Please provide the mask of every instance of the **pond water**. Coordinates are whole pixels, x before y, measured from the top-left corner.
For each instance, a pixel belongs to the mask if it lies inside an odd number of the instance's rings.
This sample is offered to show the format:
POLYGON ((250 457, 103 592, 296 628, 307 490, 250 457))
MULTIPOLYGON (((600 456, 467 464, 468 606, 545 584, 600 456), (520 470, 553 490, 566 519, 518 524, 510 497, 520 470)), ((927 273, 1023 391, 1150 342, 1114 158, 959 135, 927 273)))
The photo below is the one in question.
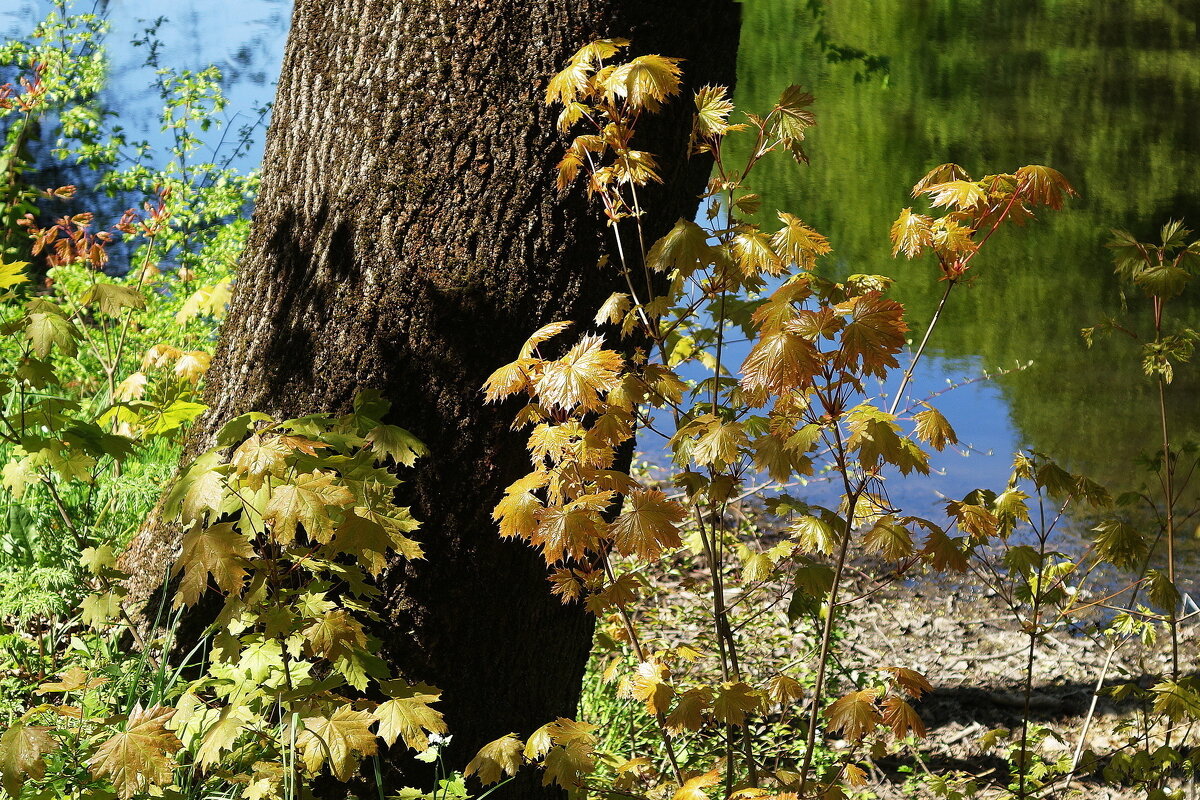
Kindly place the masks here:
MULTIPOLYGON (((888 74, 860 80, 855 64, 830 63, 813 41, 818 22, 802 0, 748 0, 745 4, 736 99, 740 107, 766 111, 786 85, 797 82, 817 95, 818 124, 810 140, 811 167, 769 160, 754 180, 767 209, 787 209, 829 236, 836 252, 831 268, 841 273, 884 273, 899 278, 895 296, 909 307, 915 329, 924 327, 940 292, 933 263, 892 260, 887 229, 901 208, 914 204, 907 190, 932 165, 954 160, 976 176, 1040 162, 1061 170, 1080 190, 1081 198, 1023 229, 1004 230, 975 263, 970 284, 958 289, 910 394, 918 398, 965 381, 937 403, 955 425, 965 447, 937 460, 945 474, 889 487, 892 498, 918 512, 928 511, 939 496, 960 497, 974 486, 1003 487, 1013 451, 1032 446, 1121 491, 1142 480, 1136 460, 1157 446, 1156 401, 1132 346, 1114 340, 1087 351, 1078 330, 1121 311, 1123 301, 1103 245, 1111 227, 1122 227, 1148 238, 1166 219, 1182 216, 1200 227, 1200 129, 1193 114, 1200 105, 1200 4, 1112 0, 825 0, 822 24, 832 40, 888 59, 888 74), (988 380, 975 379, 1030 362, 1031 366, 988 380)), ((169 18, 158 29, 164 64, 196 69, 215 62, 224 72, 232 125, 243 124, 271 97, 290 14, 289 0, 177 0, 154 8, 169 18)), ((110 20, 113 81, 104 100, 133 136, 164 147, 144 49, 129 44, 150 22, 146 5, 110 0, 96 5, 110 20)), ((1170 410, 1179 436, 1197 433, 1197 379, 1184 374, 1171 388, 1170 410)), ((46 0, 0 0, 0 36, 22 35, 50 6, 46 0)), ((1200 325, 1195 293, 1174 304, 1173 314, 1200 325)), ((261 143, 240 164, 248 169, 261 157, 261 143)))

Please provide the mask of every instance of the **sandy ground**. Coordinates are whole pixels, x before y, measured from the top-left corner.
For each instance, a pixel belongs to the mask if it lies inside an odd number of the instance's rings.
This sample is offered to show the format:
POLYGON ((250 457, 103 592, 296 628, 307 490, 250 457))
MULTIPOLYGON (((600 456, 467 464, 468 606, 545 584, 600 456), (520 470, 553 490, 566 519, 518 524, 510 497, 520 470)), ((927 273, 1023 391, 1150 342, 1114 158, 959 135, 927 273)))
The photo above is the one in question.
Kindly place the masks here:
MULTIPOLYGON (((1025 704, 1024 678, 1030 642, 999 598, 925 584, 890 587, 850 609, 845 647, 872 662, 908 666, 926 674, 935 688, 918 707, 930 733, 919 749, 934 774, 958 769, 991 782, 1004 775, 1007 766, 996 754, 982 751, 979 740, 989 729, 1019 727, 1025 704)), ((1108 641, 1077 632, 1056 629, 1035 648, 1034 688, 1030 702, 1032 720, 1050 727, 1062 740, 1048 739, 1042 750, 1051 759, 1074 750, 1109 652, 1108 641)), ((1170 646, 1162 640, 1150 648, 1134 641, 1119 648, 1107 670, 1109 684, 1131 681, 1150 687, 1170 668, 1170 646)), ((1133 715, 1135 707, 1101 696, 1084 745, 1099 752, 1110 751, 1127 740, 1113 728, 1133 715)), ((1118 791, 1086 781, 1067 791, 1056 790, 1045 797, 1075 796, 1103 800, 1145 797, 1145 790, 1118 791)), ((899 790, 903 775, 893 772, 899 761, 880 760, 874 790, 883 798, 912 797, 899 790)), ((1180 663, 1184 674, 1196 671, 1197 645, 1194 629, 1184 625, 1180 663)), ((1187 797, 1200 797, 1193 786, 1187 797)))

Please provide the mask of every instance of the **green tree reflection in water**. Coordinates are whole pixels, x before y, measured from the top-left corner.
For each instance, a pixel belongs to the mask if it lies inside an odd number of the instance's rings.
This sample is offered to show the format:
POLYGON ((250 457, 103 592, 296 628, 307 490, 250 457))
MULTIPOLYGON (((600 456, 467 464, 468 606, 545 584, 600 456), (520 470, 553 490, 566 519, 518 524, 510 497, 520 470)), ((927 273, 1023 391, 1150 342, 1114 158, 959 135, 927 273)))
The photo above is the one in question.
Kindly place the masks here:
MULTIPOLYGON (((940 293, 934 263, 893 261, 886 233, 917 178, 937 163, 956 161, 975 176, 1038 162, 1062 170, 1083 196, 1022 231, 1006 230, 975 263, 973 280, 959 290, 935 338, 936 353, 950 359, 975 356, 990 370, 1033 359, 1032 368, 999 379, 1020 441, 1121 490, 1140 477, 1130 464, 1157 447, 1156 396, 1131 342, 1109 340, 1085 350, 1078 330, 1118 311, 1123 303, 1104 244, 1112 227, 1124 227, 1148 239, 1167 218, 1182 217, 1200 227, 1200 133, 1195 114, 1200 105, 1200 7, 1188 4, 1125 0, 1005 0, 826 0, 824 23, 833 40, 889 58, 888 79, 857 80, 855 67, 825 62, 813 41, 813 19, 796 0, 747 0, 736 97, 739 108, 768 109, 785 85, 800 83, 817 95, 818 126, 811 135, 812 166, 765 165, 755 178, 766 209, 787 208, 831 237, 838 271, 887 273, 901 279, 895 296, 909 307, 915 327, 924 326, 940 293)), ((1173 423, 1179 434, 1196 435, 1199 385, 1193 368, 1171 386, 1173 423)), ((958 416, 964 439, 989 439, 989 429, 1009 421, 958 416)), ((1194 293, 1174 303, 1172 313, 1200 325, 1200 306, 1194 293)))

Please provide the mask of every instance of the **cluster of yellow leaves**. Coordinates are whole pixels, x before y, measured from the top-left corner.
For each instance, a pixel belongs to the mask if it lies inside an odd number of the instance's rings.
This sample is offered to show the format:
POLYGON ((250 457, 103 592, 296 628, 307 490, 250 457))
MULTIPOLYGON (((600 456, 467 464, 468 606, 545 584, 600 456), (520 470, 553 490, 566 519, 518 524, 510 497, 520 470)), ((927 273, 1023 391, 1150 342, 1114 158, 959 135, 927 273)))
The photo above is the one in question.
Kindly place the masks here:
POLYGON ((623 63, 604 63, 628 46, 628 40, 608 39, 585 45, 569 61, 566 67, 551 79, 546 91, 546 103, 564 106, 557 124, 564 133, 585 119, 594 132, 578 136, 572 141, 558 167, 558 188, 565 189, 583 169, 589 176, 589 193, 599 193, 604 197, 609 218, 616 219, 638 211, 626 205, 619 192, 621 186, 635 186, 660 181, 657 164, 652 154, 632 148, 631 140, 638 115, 658 110, 662 102, 680 91, 680 60, 651 54, 635 57, 623 63))
POLYGON ((893 257, 901 253, 910 259, 930 250, 935 252, 944 280, 956 280, 964 274, 979 247, 1006 218, 1020 224, 1033 217, 1036 207, 1060 208, 1066 198, 1078 194, 1061 173, 1049 167, 1034 165, 1022 167, 1013 173, 986 176, 974 182, 960 165, 949 163, 934 168, 913 187, 912 196, 927 195, 932 208, 947 208, 947 213, 938 218, 904 209, 891 228, 893 257))
MULTIPOLYGON (((516 361, 495 371, 483 387, 489 403, 516 394, 524 394, 529 403, 518 413, 516 427, 532 424, 529 442, 533 471, 510 486, 493 513, 503 536, 524 538, 541 549, 549 565, 568 559, 583 560, 611 544, 620 554, 643 559, 655 559, 663 550, 679 546, 678 526, 684 514, 682 507, 660 491, 638 487, 628 475, 613 470, 618 448, 633 437, 634 405, 654 390, 633 374, 624 371, 623 359, 614 351, 606 349, 600 336, 586 336, 558 359, 541 358, 538 347, 568 327, 558 322, 538 331, 523 346, 516 361), (617 507, 618 496, 626 494, 624 511, 617 507)), ((575 583, 558 574, 564 594, 575 583)))
MULTIPOLYGON (((390 680, 360 617, 369 616, 362 599, 374 593, 367 576, 380 573, 393 551, 411 560, 422 557, 421 546, 408 535, 418 527, 406 509, 395 506, 393 491, 398 482, 385 463, 411 464, 425 449, 409 432, 381 421, 389 407, 375 392, 356 396, 353 412, 336 418, 320 415, 279 422, 255 412, 230 421, 217 436, 218 447, 195 461, 168 494, 167 507, 187 528, 174 572, 179 578, 175 604, 191 605, 213 587, 226 597, 207 678, 184 696, 173 724, 186 745, 196 748, 198 766, 205 771, 218 765, 248 737, 275 742, 281 754, 293 738, 309 774, 326 769, 341 781, 349 779, 363 757, 376 753, 378 738, 390 746, 398 740, 419 751, 430 747, 429 735, 447 732, 441 714, 432 707, 441 694, 433 687, 390 680), (364 692, 372 681, 385 699, 381 702, 348 699, 335 690, 344 683, 364 692), (300 725, 282 732, 272 719, 290 719, 293 708, 300 725), (204 702, 204 693, 212 692, 221 702, 204 702)), ((251 763, 246 779, 261 797, 280 790, 282 774, 251 763)))
POLYGON ((583 779, 592 772, 596 763, 596 747, 595 726, 565 718, 560 718, 539 728, 523 742, 514 734, 509 734, 484 746, 466 767, 465 775, 474 775, 484 784, 496 783, 506 775, 514 775, 523 763, 541 763, 543 770, 543 785, 555 784, 569 790, 578 790, 582 785, 583 779))

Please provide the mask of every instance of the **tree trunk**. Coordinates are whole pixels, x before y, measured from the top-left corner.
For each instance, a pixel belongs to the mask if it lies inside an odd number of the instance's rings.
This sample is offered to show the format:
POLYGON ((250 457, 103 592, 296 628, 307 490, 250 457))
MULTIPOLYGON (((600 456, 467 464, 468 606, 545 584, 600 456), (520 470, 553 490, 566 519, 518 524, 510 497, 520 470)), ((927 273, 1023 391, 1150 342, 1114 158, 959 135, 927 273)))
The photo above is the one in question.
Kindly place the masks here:
MULTIPOLYGON (((556 162, 564 149, 552 111, 541 102, 547 80, 579 45, 598 37, 630 37, 635 51, 683 57, 689 90, 639 133, 640 148, 659 154, 666 184, 643 193, 651 236, 693 212, 711 163, 686 157, 691 87, 732 81, 738 30, 736 5, 727 0, 301 0, 296 4, 267 145, 252 232, 208 382, 210 411, 193 432, 191 451, 203 450, 223 421, 251 409, 286 415, 346 410, 358 389, 377 388, 394 404, 391 421, 414 432, 431 449, 400 489, 418 520, 427 559, 391 569, 382 577, 383 651, 399 675, 436 684, 453 738, 445 763, 459 770, 482 744, 512 731, 524 736, 557 716, 574 716, 593 623, 579 605, 565 606, 549 594, 542 558, 523 543, 500 540, 490 514, 504 487, 530 469, 523 436, 509 430, 515 407, 485 408, 479 388, 493 369, 513 359, 526 336, 545 323, 569 318, 584 326, 617 284, 615 271, 596 269, 612 235, 579 188, 561 195, 554 188, 556 162)), ((150 579, 133 593, 143 599, 177 549, 180 533, 160 524, 141 533, 123 562, 128 570, 150 579)), ((386 789, 419 782, 410 759, 387 758, 386 789)), ((538 797, 537 776, 492 797, 538 797)))

